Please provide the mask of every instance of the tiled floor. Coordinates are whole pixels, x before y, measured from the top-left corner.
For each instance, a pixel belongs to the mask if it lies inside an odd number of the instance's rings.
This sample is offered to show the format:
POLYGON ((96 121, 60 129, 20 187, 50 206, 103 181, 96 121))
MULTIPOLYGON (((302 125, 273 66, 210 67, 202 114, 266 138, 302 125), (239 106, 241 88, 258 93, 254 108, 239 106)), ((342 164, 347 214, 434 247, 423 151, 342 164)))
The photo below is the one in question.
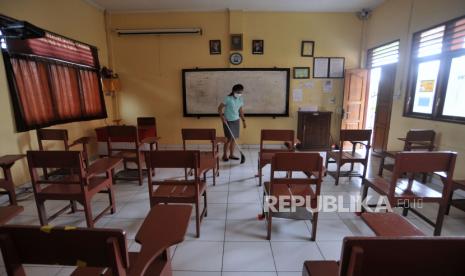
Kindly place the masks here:
MULTIPOLYGON (((262 189, 257 186, 258 181, 256 177, 257 149, 245 149, 247 162, 240 166, 238 162, 221 163, 221 174, 214 187, 209 177, 208 195, 209 199, 208 216, 201 225, 201 238, 195 239, 195 222, 191 221, 185 241, 172 249, 173 258, 172 265, 176 275, 221 275, 225 276, 242 275, 266 276, 271 275, 285 276, 301 275, 303 260, 339 260, 342 239, 346 236, 359 235, 373 235, 361 219, 352 213, 320 213, 316 242, 309 241, 311 230, 311 222, 274 218, 271 242, 266 240, 266 222, 256 219, 261 209, 262 189)), ((130 250, 135 251, 139 249, 133 238, 149 209, 148 192, 147 185, 139 186, 134 182, 119 182, 116 186, 117 213, 113 215, 106 215, 98 222, 97 227, 121 228, 126 230, 130 250)), ((322 194, 351 196, 359 194, 361 180, 342 178, 338 187, 334 185, 334 179, 329 176, 324 179, 322 194)), ((446 218, 442 235, 465 235, 465 213, 452 208, 451 215, 446 218)), ((30 196, 19 203, 25 207, 25 211, 10 223, 39 225, 34 199, 30 196)), ((29 275, 69 275, 73 268, 65 267, 28 266, 29 275)), ((83 213, 79 213, 60 216, 50 224, 85 226, 83 213)), ((410 213, 408 218, 428 234, 432 235, 432 228, 410 213)), ((93 207, 96 212, 105 207, 106 197, 98 195, 94 202, 93 207)), ((437 211, 437 206, 425 205, 423 212, 433 219, 437 211)), ((158 174, 159 177, 181 176, 183 172, 163 171, 158 174)), ((66 203, 61 202, 52 202, 47 209, 50 213, 66 203)), ((372 171, 376 171, 377 158, 373 158, 372 171)), ((267 180, 269 173, 269 166, 265 170, 267 180)))

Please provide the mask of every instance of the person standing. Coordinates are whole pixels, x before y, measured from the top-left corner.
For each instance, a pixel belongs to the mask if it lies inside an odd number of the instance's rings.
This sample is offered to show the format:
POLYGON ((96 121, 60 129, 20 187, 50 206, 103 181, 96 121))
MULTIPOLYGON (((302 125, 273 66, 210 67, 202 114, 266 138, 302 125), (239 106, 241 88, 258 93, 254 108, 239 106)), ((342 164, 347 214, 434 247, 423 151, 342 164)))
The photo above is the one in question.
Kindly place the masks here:
POLYGON ((246 128, 246 123, 243 111, 243 107, 244 103, 242 96, 244 88, 242 84, 237 84, 233 86, 232 91, 229 95, 225 97, 224 101, 218 106, 218 112, 222 121, 225 136, 227 139, 223 149, 223 154, 222 161, 229 161, 229 159, 235 160, 239 160, 239 157, 234 156, 235 144, 232 138, 239 139, 240 127, 240 120, 242 120, 243 128, 246 128), (228 154, 228 148, 229 150, 229 157, 228 154))

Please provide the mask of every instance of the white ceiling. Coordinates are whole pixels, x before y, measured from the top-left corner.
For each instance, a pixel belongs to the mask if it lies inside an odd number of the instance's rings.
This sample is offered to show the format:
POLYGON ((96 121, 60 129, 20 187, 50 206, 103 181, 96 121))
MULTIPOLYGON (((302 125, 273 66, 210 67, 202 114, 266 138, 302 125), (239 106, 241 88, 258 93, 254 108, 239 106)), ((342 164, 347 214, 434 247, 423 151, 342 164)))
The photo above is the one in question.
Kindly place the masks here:
POLYGON ((261 11, 294 11, 317 12, 352 12, 359 11, 363 8, 373 9, 385 0, 86 0, 101 8, 111 11, 210 11, 231 9, 232 10, 261 11))

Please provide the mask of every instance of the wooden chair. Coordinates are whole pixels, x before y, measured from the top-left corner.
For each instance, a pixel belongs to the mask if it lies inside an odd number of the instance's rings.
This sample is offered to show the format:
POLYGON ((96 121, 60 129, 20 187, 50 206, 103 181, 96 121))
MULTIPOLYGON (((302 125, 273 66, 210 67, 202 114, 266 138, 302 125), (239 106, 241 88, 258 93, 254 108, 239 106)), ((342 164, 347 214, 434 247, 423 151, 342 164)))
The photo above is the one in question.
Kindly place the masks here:
POLYGON ((157 129, 156 118, 154 117, 138 117, 137 119, 137 123, 138 133, 142 143, 145 143, 150 145, 150 150, 158 150, 158 143, 160 139, 158 135, 157 129))
MULTIPOLYGON (((405 143, 402 151, 412 151, 416 150, 425 151, 432 151, 435 147, 434 143, 436 134, 434 130, 411 129, 407 133, 406 138, 397 138, 405 143)), ((385 151, 380 154, 380 163, 378 175, 381 176, 383 175, 383 169, 388 170, 392 172, 395 164, 385 164, 386 158, 394 158, 395 154, 401 151, 385 151)), ((427 174, 423 174, 423 182, 427 182, 426 181, 427 174)))
MULTIPOLYGON (((65 129, 37 129, 37 135, 39 150, 43 151, 48 149, 45 148, 44 142, 49 141, 61 141, 63 144, 63 149, 67 151, 77 146, 82 146, 82 154, 85 166, 89 165, 88 153, 87 146, 90 141, 90 137, 82 137, 69 144, 68 131, 65 129)), ((44 171, 44 176, 47 177, 48 172, 44 171)), ((63 174, 63 172, 59 173, 60 172, 55 172, 55 174, 63 174)))
POLYGON ((0 227, 0 245, 8 276, 22 276, 26 274, 22 264, 58 265, 77 266, 72 275, 94 276, 101 275, 135 276, 150 275, 172 275, 170 260, 169 247, 183 241, 187 229, 192 208, 191 206, 157 206, 152 209, 136 235, 136 242, 141 244, 141 252, 128 252, 125 232, 118 229, 96 229, 69 227, 47 227, 10 225, 0 227))
POLYGON ((170 150, 168 151, 158 151, 146 152, 145 156, 147 167, 150 171, 158 169, 164 169, 168 168, 175 169, 192 169, 194 172, 193 179, 177 180, 170 179, 162 180, 154 180, 149 173, 148 182, 150 203, 152 207, 161 204, 194 204, 196 213, 196 231, 197 237, 200 237, 200 224, 203 218, 207 216, 207 198, 206 183, 200 180, 199 174, 200 151, 190 151, 170 150), (204 205, 202 212, 200 212, 200 199, 203 195, 204 205))
POLYGON ((12 174, 11 173, 11 169, 15 162, 25 157, 22 153, 17 155, 7 155, 0 157, 0 166, 3 172, 3 178, 0 178, 0 188, 2 188, 6 191, 0 191, 0 194, 7 194, 9 198, 10 205, 17 205, 17 201, 15 187, 13 180, 12 174))
POLYGON ((2 225, 6 223, 19 214, 24 211, 24 208, 21 206, 15 205, 12 205, 8 206, 0 206, 0 225, 2 225))
POLYGON ((332 261, 305 261, 302 275, 313 276, 390 276, 394 275, 399 276, 432 276, 443 275, 454 276, 465 275, 465 263, 462 256, 465 249, 465 237, 346 237, 343 242, 341 258, 340 262, 332 261))
POLYGON ((446 211, 447 216, 448 215, 450 211, 450 207, 453 206, 463 211, 465 211, 465 199, 461 198, 462 199, 453 199, 453 194, 456 190, 460 190, 465 191, 465 180, 454 180, 452 183, 451 193, 450 197, 446 211))
POLYGON ((115 176, 115 180, 131 180, 129 181, 137 180, 141 186, 142 185, 144 176, 143 171, 143 164, 144 160, 142 152, 142 143, 140 142, 137 128, 134 126, 120 126, 107 126, 107 149, 109 157, 113 157, 122 158, 125 172, 132 171, 128 167, 128 163, 132 163, 136 165, 137 177, 121 176, 115 176), (119 142, 123 140, 129 143, 129 147, 116 146, 114 142, 119 142))
POLYGON ((328 168, 328 163, 335 163, 337 167, 337 171, 326 171, 335 178, 335 185, 338 185, 340 177, 358 177, 365 178, 367 171, 369 154, 371 146, 371 138, 372 130, 340 130, 339 149, 334 151, 327 151, 326 162, 325 167, 328 168), (364 166, 362 174, 354 172, 354 163, 358 163, 364 166), (350 171, 341 172, 341 167, 346 164, 350 164, 350 171), (358 145, 363 145, 365 149, 365 153, 361 154, 357 152, 358 145), (353 145, 350 151, 344 150, 344 144, 348 142, 353 145))
POLYGON ((39 218, 41 225, 47 225, 49 220, 53 219, 71 207, 71 211, 75 212, 75 206, 71 205, 65 207, 50 217, 47 217, 44 203, 48 200, 68 200, 72 202, 78 201, 83 207, 88 227, 93 227, 94 224, 106 211, 111 210, 112 215, 115 211, 115 206, 114 193, 112 183, 112 169, 121 162, 121 159, 115 158, 106 158, 100 159, 95 162, 86 169, 84 168, 81 152, 75 151, 28 151, 27 156, 34 194, 38 210, 39 218), (93 219, 92 217, 91 202, 92 197, 98 193, 107 193, 109 197, 109 206, 107 207, 93 219), (41 168, 52 169, 65 169, 71 173, 60 179, 41 179, 38 174, 37 169, 41 168))
MULTIPOLYGON (((271 177, 270 182, 265 182, 264 197, 263 196, 264 204, 263 215, 266 219, 267 223, 267 240, 271 239, 272 220, 273 212, 272 207, 265 211, 265 206, 273 207, 279 210, 277 203, 280 202, 279 197, 286 197, 291 205, 296 203, 294 199, 295 196, 301 196, 305 198, 305 206, 310 206, 312 209, 317 210, 317 201, 320 194, 321 184, 323 173, 323 163, 322 158, 319 153, 297 153, 291 152, 289 153, 275 153, 272 158, 271 167, 271 177), (293 172, 304 172, 307 177, 301 178, 293 177, 293 172), (271 200, 266 202, 268 196, 278 199, 276 204, 271 206, 271 200), (277 177, 275 173, 282 173, 286 172, 286 177, 277 177), (311 202, 306 202, 308 196, 311 202)), ((312 231, 311 240, 315 242, 318 218, 318 211, 312 211, 312 217, 310 218, 312 222, 312 231)))
POLYGON ((403 216, 406 216, 410 210, 435 228, 434 235, 440 235, 444 217, 450 196, 452 192, 452 179, 455 166, 455 162, 457 154, 453 152, 401 152, 396 154, 393 173, 390 182, 380 177, 365 179, 362 189, 362 199, 367 198, 368 188, 372 189, 382 196, 386 196, 389 203, 392 207, 403 207, 403 216), (414 179, 414 175, 418 173, 433 173, 435 172, 443 172, 445 176, 443 179, 443 187, 442 192, 438 192, 424 184, 414 179), (421 202, 430 202, 439 204, 439 208, 437 217, 435 224, 426 217, 414 209, 414 205, 421 202), (401 178, 405 174, 410 176, 407 178, 401 178))
MULTIPOLYGON (((205 151, 200 151, 200 155, 199 174, 203 174, 205 183, 206 181, 206 173, 210 170, 212 170, 213 178, 213 185, 216 185, 216 178, 219 174, 219 150, 217 142, 216 131, 215 129, 182 129, 183 148, 185 151, 188 141, 206 141, 210 142, 211 146, 211 150, 205 151)), ((186 178, 187 176, 187 170, 186 172, 186 178)))
POLYGON ((282 152, 295 152, 295 137, 294 130, 278 130, 262 129, 260 139, 260 149, 258 155, 258 168, 259 186, 263 185, 262 184, 262 170, 267 164, 271 164, 271 160, 275 153, 282 152), (267 142, 281 142, 286 145, 285 147, 280 149, 267 147, 267 142))

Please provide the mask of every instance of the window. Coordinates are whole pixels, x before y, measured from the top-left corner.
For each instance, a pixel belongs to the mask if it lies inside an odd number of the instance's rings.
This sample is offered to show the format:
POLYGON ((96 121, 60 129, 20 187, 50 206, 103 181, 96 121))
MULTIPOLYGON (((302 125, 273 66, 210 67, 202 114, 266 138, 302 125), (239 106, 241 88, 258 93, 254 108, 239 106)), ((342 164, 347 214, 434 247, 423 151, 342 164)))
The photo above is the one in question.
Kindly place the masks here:
POLYGON ((405 112, 405 116, 427 119, 461 123, 465 123, 465 17, 452 20, 435 27, 415 33, 413 37, 411 60, 411 67, 409 79, 409 88, 406 97, 405 112))
POLYGON ((28 36, 27 28, 18 32, 18 36, 7 26, 0 24, 0 28, 9 32, 0 34, 1 45, 15 118, 16 128, 19 132, 63 123, 103 118, 107 117, 100 80, 99 65, 97 51, 95 47, 66 38, 40 29, 32 25, 22 23, 17 26, 32 26, 38 35, 28 36))

